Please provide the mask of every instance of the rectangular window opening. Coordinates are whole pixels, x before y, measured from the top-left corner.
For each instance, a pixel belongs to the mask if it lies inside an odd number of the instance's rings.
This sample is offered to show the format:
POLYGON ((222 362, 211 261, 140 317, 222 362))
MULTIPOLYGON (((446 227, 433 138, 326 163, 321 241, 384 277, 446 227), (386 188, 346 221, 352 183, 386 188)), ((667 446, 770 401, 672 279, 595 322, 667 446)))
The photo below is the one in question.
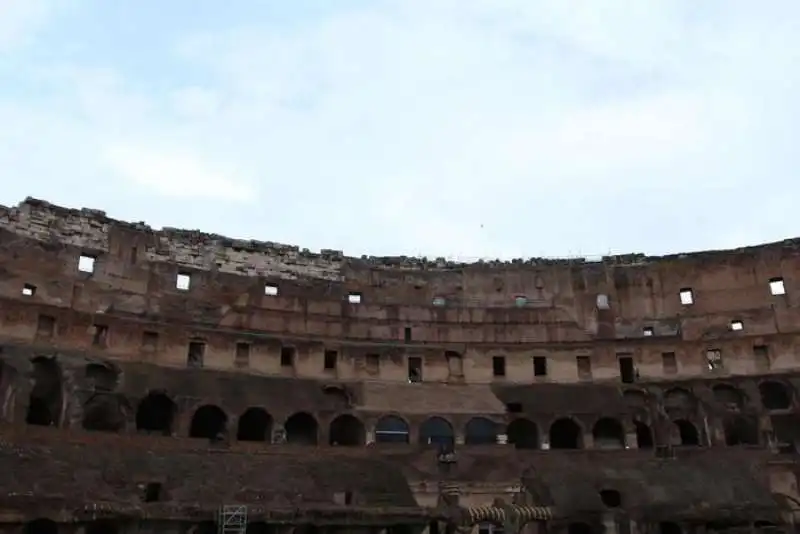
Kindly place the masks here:
POLYGON ((93 333, 92 346, 105 346, 106 344, 108 332, 108 325, 96 324, 93 327, 93 333))
POLYGON ((42 314, 38 315, 37 328, 37 337, 44 338, 50 338, 54 335, 55 331, 56 320, 53 316, 42 314))
POLYGON ((138 259, 138 250, 136 246, 135 246, 130 249, 130 257, 129 255, 130 260, 130 264, 136 264, 138 259))
POLYGON ((183 291, 187 291, 190 289, 191 281, 191 275, 187 273, 178 273, 176 279, 176 289, 183 291))
POLYGON ((22 295, 25 296, 34 296, 36 292, 36 286, 31 284, 24 284, 22 290, 22 295))
POLYGON ((674 352, 663 352, 662 355, 662 367, 664 375, 672 375, 677 374, 678 369, 676 355, 674 352))
POLYGON ((739 331, 743 330, 743 322, 740 320, 732 320, 730 324, 730 329, 733 331, 739 331))
POLYGON ((162 484, 158 482, 151 482, 146 484, 145 489, 144 487, 143 501, 148 503, 153 502, 159 502, 162 497, 162 484))
POLYGON ((141 349, 147 351, 154 351, 157 349, 159 336, 158 332, 149 331, 145 331, 142 335, 141 345, 141 349))
POLYGON ((278 286, 274 284, 266 284, 264 287, 264 295, 267 296, 278 296, 279 290, 278 291, 278 286))
POLYGON ((187 367, 195 368, 199 368, 203 367, 204 361, 205 346, 206 346, 205 342, 197 340, 193 341, 190 341, 187 352, 187 367))
POLYGON ((408 357, 407 363, 408 379, 408 383, 417 383, 422 382, 423 376, 422 359, 419 357, 408 357))
POLYGON ((439 296, 437 296, 432 299, 432 305, 438 307, 440 307, 445 306, 446 302, 446 298, 439 296))
POLYGON ((576 361, 579 379, 588 380, 592 378, 592 372, 591 361, 588 356, 577 356, 576 361))
POLYGON ((694 303, 694 299, 693 290, 690 288, 684 288, 679 291, 679 296, 681 304, 685 306, 691 305, 694 303))
POLYGON ((94 273, 96 258, 88 255, 83 254, 79 256, 78 263, 78 271, 86 273, 94 273))
POLYGON ((630 384, 635 382, 636 374, 633 358, 632 356, 618 356, 618 363, 619 367, 621 382, 630 384))
POLYGON ((366 355, 366 369, 368 373, 373 374, 379 374, 380 370, 380 355, 378 354, 371 353, 366 355))
POLYGON ((238 368, 245 368, 249 367, 251 344, 244 342, 236 342, 234 365, 238 368))
POLYGON ((773 278, 769 280, 769 285, 770 293, 775 296, 782 295, 786 294, 785 287, 783 278, 777 277, 779 278, 773 278))
POLYGON ((644 337, 650 337, 654 335, 654 328, 649 326, 643 328, 643 332, 642 332, 644 337))
POLYGON ((547 358, 543 356, 533 356, 534 376, 537 377, 542 377, 547 376, 547 358))
POLYGON ((528 298, 526 296, 522 295, 517 295, 515 298, 515 305, 518 307, 524 307, 526 306, 528 302, 528 298))
POLYGON ((411 327, 405 327, 404 332, 404 342, 409 344, 412 340, 412 331, 411 327))
POLYGON ((506 409, 508 413, 521 413, 523 410, 522 404, 517 402, 506 403, 506 409))
POLYGON ((717 370, 722 368, 723 364, 721 353, 721 349, 710 349, 706 351, 706 360, 707 366, 709 370, 717 370))
POLYGON ((771 366, 769 348, 767 345, 754 345, 753 348, 753 355, 755 362, 757 370, 762 371, 769 370, 771 366))
POLYGON ((492 359, 493 377, 506 377, 506 360, 504 356, 495 356, 492 359))
POLYGON ((290 346, 282 346, 280 353, 280 363, 281 367, 294 367, 295 353, 295 348, 290 346))
POLYGON ((360 304, 362 301, 362 293, 352 292, 348 294, 348 302, 351 304, 360 304))
POLYGON ((324 370, 335 370, 337 366, 338 354, 336 350, 328 349, 324 351, 324 370))

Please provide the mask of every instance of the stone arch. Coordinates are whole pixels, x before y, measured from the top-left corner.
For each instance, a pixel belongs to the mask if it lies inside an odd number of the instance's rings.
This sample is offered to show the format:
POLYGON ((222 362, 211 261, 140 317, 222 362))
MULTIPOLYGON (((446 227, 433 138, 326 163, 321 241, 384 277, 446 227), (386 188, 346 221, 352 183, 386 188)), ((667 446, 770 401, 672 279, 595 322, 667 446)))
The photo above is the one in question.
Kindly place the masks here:
POLYGON ((713 396, 716 402, 730 410, 741 410, 745 404, 745 398, 744 394, 740 389, 728 384, 715 384, 712 388, 713 396))
POLYGON ((91 396, 84 405, 83 410, 82 426, 85 430, 111 432, 118 432, 124 429, 127 420, 126 413, 121 397, 113 393, 100 391, 91 396))
POLYGON ((453 428, 449 421, 439 416, 434 416, 427 419, 420 425, 419 434, 419 442, 422 444, 434 444, 444 446, 450 446, 454 445, 454 433, 453 428))
POLYGON ((679 410, 693 410, 695 403, 695 397, 690 391, 684 388, 677 387, 667 390, 664 394, 664 406, 666 409, 679 410))
POLYGON ((380 418, 377 422, 375 428, 375 441, 378 443, 404 443, 408 444, 410 440, 409 424, 402 418, 396 415, 387 415, 380 418))
POLYGON ((649 449, 654 447, 654 440, 652 430, 646 423, 639 421, 634 421, 637 444, 637 448, 642 449, 649 449))
POLYGON ((592 432, 594 444, 594 448, 607 449, 619 449, 625 447, 625 431, 623 425, 619 420, 609 417, 603 417, 598 420, 593 427, 592 432))
POLYGON ((759 392, 762 404, 766 410, 779 410, 790 409, 792 405, 792 393, 788 386, 780 382, 772 380, 766 380, 759 383, 759 392))
POLYGON ((571 418, 561 418, 553 422, 550 427, 549 433, 550 449, 577 449, 581 448, 583 443, 582 430, 579 424, 571 418))
POLYGON ((342 414, 333 419, 329 426, 329 445, 352 446, 364 445, 366 440, 366 434, 364 425, 361 420, 351 414, 342 414))
POLYGON ((25 523, 22 529, 22 534, 58 534, 59 530, 58 524, 53 520, 45 518, 39 518, 25 523))
POLYGON ((40 356, 32 360, 33 370, 32 374, 33 380, 33 386, 30 393, 26 419, 26 423, 34 425, 47 426, 56 426, 60 424, 63 401, 62 380, 62 374, 60 366, 54 358, 40 356))
POLYGON ((599 491, 599 494, 602 504, 608 508, 618 508, 622 506, 623 502, 622 495, 618 490, 614 489, 604 488, 599 491))
POLYGON ((248 407, 239 417, 237 423, 237 441, 271 442, 272 437, 273 419, 271 415, 264 409, 260 407, 248 407))
POLYGON ((674 423, 678 431, 679 444, 687 446, 700 446, 700 437, 697 429, 695 425, 686 419, 679 419, 674 421, 674 423))
POLYGON ((508 443, 513 445, 518 449, 538 449, 540 443, 538 426, 533 422, 525 418, 517 418, 509 423, 506 431, 508 438, 508 443))
POLYGON ((189 433, 189 437, 194 438, 216 439, 225 436, 227 432, 228 417, 224 410, 218 406, 209 404, 198 407, 194 413, 191 420, 189 433))
POLYGON ((137 431, 158 434, 162 434, 168 436, 172 434, 175 416, 177 412, 177 405, 166 393, 157 391, 151 391, 140 401, 137 407, 135 423, 137 431))
POLYGON ((466 423, 464 431, 466 445, 485 445, 497 443, 497 424, 493 421, 484 417, 473 417, 466 423))
POLYGON ((759 432, 757 422, 744 416, 727 417, 723 423, 723 426, 726 446, 749 445, 759 445, 759 432))
POLYGON ((297 412, 285 420, 284 427, 287 443, 307 445, 317 445, 318 441, 319 427, 317 420, 310 414, 306 412, 297 412))
POLYGON ((96 391, 110 392, 115 390, 118 384, 119 378, 119 371, 106 364, 93 362, 95 363, 88 363, 85 367, 84 374, 90 388, 96 391))

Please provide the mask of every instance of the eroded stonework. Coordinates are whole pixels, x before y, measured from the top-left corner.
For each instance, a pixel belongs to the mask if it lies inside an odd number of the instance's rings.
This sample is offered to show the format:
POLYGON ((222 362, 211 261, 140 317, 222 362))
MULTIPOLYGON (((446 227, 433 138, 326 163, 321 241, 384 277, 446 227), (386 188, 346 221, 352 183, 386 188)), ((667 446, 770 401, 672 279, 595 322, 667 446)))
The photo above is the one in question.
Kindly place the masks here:
POLYGON ((33 534, 131 532, 380 532, 439 533, 668 534, 793 529, 800 500, 797 484, 799 307, 800 251, 795 240, 742 249, 658 257, 614 256, 597 261, 536 259, 459 264, 441 259, 348 257, 338 250, 314 253, 291 246, 116 221, 96 210, 71 210, 31 198, 0 213, 0 532, 33 534))

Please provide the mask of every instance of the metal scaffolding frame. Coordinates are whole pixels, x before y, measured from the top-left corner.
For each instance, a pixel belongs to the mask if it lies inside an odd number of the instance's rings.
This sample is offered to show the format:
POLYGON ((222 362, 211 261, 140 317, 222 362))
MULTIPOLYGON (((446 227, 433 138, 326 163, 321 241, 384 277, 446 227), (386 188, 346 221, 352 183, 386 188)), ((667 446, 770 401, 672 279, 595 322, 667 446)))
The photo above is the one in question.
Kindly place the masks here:
POLYGON ((247 527, 247 505, 222 505, 219 511, 217 525, 218 523, 218 534, 245 534, 247 527))

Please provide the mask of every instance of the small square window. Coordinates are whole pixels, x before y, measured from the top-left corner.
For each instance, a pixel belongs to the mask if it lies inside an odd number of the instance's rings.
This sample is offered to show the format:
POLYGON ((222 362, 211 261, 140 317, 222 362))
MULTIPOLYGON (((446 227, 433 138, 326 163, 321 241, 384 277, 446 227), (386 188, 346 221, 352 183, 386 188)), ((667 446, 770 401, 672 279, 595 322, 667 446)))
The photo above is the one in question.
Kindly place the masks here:
POLYGON ((101 324, 94 324, 93 327, 93 333, 92 346, 105 346, 108 334, 108 326, 101 324))
POLYGON ((735 320, 730 323, 730 329, 733 331, 739 331, 743 330, 743 322, 740 320, 735 320))
POLYGON ((278 286, 273 284, 266 284, 264 287, 264 295, 267 296, 278 296, 278 286))
POLYGON ((694 299, 693 290, 689 288, 685 288, 680 290, 679 295, 681 304, 685 306, 691 305, 694 303, 694 299))
POLYGON ((445 297, 437 296, 432 299, 432 302, 433 306, 442 307, 440 306, 445 306, 446 302, 446 301, 445 297))
POLYGON ((410 327, 405 327, 404 332, 404 342, 409 344, 412 340, 412 328, 410 327))
POLYGON ((285 346, 281 347, 280 358, 280 363, 281 367, 294 367, 295 347, 285 346))
POLYGON ((596 298, 596 306, 598 309, 605 310, 609 309, 610 307, 608 296, 605 294, 598 294, 596 298))
POLYGON ((204 364, 205 342, 201 341, 190 341, 187 352, 187 367, 196 368, 202 368, 204 364))
POLYGON ((183 291, 187 291, 190 289, 191 281, 191 275, 184 273, 178 273, 176 279, 176 289, 183 291))
POLYGON ((650 337, 654 335, 654 331, 653 327, 644 327, 642 332, 643 336, 648 337, 650 337))
POLYGON ((250 349, 251 347, 249 343, 242 342, 238 342, 235 349, 234 366, 237 368, 245 368, 249 367, 250 355, 250 349))
POLYGON ((158 345, 159 336, 157 332, 149 331, 144 331, 142 334, 141 345, 141 349, 145 351, 154 351, 157 349, 158 345))
POLYGON ((81 272, 90 273, 94 272, 96 258, 88 255, 80 255, 78 262, 78 270, 81 272))
POLYGON ((519 295, 515 297, 515 305, 518 307, 524 307, 527 305, 528 301, 527 297, 523 295, 519 295))
POLYGON ((775 295, 784 295, 786 291, 785 290, 785 286, 783 278, 774 278, 769 281, 770 294, 775 295))
POLYGON ((362 294, 353 292, 348 294, 348 302, 351 304, 360 304, 362 301, 362 294))
POLYGON ((720 349, 710 349, 706 351, 706 358, 707 366, 709 370, 714 370, 721 369, 723 365, 722 357, 720 349))
POLYGON ((24 284, 23 288, 22 289, 22 295, 25 296, 34 296, 36 292, 36 286, 29 284, 24 284))

